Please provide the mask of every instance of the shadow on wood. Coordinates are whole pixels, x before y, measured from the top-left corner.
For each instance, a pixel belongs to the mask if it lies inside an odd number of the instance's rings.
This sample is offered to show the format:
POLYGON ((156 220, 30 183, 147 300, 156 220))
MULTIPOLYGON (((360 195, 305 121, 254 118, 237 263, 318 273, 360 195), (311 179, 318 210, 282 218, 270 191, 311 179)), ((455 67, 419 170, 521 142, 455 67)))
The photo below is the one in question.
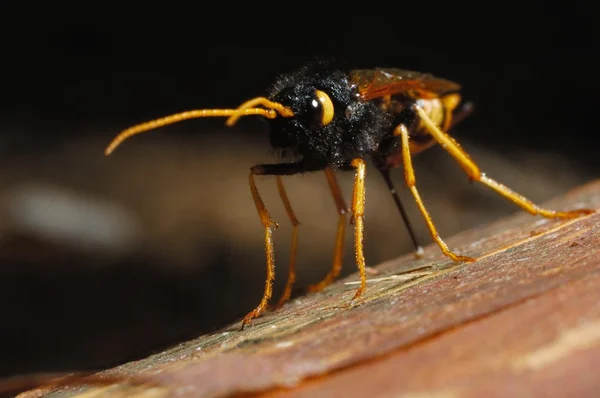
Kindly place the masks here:
MULTIPOLYGON (((428 246, 423 259, 415 260, 410 254, 377 266, 378 275, 371 275, 362 305, 345 309, 356 288, 356 274, 339 281, 324 291, 295 299, 280 310, 264 315, 241 333, 238 322, 229 328, 181 344, 161 353, 99 373, 95 381, 106 385, 66 387, 58 390, 32 390, 19 396, 76 397, 218 397, 238 394, 275 397, 280 395, 353 396, 467 397, 516 395, 523 396, 595 396, 600 386, 596 371, 600 362, 600 213, 569 221, 549 220, 520 213, 490 225, 458 234, 446 242, 462 254, 480 257, 476 263, 455 263, 443 257, 436 246, 428 246)), ((600 206, 600 180, 575 190, 546 206, 558 209, 600 206)))

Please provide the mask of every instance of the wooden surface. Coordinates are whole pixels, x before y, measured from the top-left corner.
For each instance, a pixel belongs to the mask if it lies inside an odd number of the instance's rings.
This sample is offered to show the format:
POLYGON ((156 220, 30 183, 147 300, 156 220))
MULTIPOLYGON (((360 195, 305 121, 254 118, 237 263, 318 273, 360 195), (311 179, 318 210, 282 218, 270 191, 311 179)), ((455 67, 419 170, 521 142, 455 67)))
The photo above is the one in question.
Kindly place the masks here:
MULTIPOLYGON (((428 246, 423 259, 415 260, 410 254, 377 266, 378 275, 370 275, 364 304, 344 309, 356 288, 356 274, 338 282, 323 292, 300 297, 279 310, 264 316, 240 333, 238 322, 229 328, 181 344, 162 353, 103 372, 98 377, 113 376, 124 381, 96 387, 71 387, 56 391, 29 391, 21 396, 72 397, 218 397, 235 395, 276 397, 293 396, 479 397, 484 396, 597 397, 600 384, 600 213, 569 221, 549 220, 519 212, 515 216, 448 238, 447 243, 462 254, 481 257, 472 264, 454 263, 443 257, 436 246, 428 246)), ((553 208, 600 207, 600 181, 595 181, 545 205, 553 208)))

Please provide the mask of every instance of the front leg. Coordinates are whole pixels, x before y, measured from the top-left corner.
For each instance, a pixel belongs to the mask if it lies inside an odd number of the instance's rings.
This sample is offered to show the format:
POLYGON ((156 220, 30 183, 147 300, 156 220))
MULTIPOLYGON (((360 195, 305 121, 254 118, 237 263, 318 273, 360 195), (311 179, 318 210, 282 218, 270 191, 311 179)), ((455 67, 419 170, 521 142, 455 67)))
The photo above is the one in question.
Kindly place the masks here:
POLYGON ((292 248, 290 256, 290 265, 288 279, 284 295, 290 290, 295 278, 295 259, 297 244, 297 227, 299 223, 293 211, 285 190, 281 177, 283 175, 288 175, 299 174, 305 172, 318 170, 318 168, 310 167, 303 163, 286 163, 284 164, 270 164, 258 165, 251 168, 249 178, 250 190, 258 212, 260 219, 265 231, 265 247, 267 263, 267 272, 263 296, 258 306, 244 317, 241 328, 250 323, 251 320, 263 314, 272 295, 272 286, 275 276, 275 271, 274 248, 272 234, 272 230, 277 228, 278 224, 272 220, 260 195, 255 180, 255 175, 273 175, 277 176, 278 188, 279 192, 289 218, 293 226, 292 239, 292 248))

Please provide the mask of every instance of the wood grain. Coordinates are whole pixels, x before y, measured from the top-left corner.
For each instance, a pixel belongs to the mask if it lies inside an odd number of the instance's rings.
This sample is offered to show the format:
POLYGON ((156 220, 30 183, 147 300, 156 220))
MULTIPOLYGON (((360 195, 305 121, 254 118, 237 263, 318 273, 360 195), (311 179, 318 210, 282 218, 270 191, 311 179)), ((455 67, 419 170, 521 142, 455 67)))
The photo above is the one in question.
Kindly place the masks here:
MULTIPOLYGON (((376 266, 377 274, 370 277, 363 304, 346 308, 355 288, 356 274, 337 282, 323 292, 300 297, 276 312, 269 313, 240 333, 238 324, 181 344, 161 353, 99 373, 96 378, 113 377, 101 386, 80 386, 51 390, 34 390, 23 393, 20 397, 217 397, 239 395, 268 396, 389 396, 402 397, 557 396, 597 396, 600 385, 597 369, 600 364, 600 213, 568 221, 543 219, 523 213, 518 214, 480 228, 461 233, 447 240, 449 246, 466 255, 480 257, 474 264, 454 263, 441 255, 437 247, 427 247, 424 259, 415 260, 410 254, 376 266)), ((595 181, 545 205, 553 208, 600 207, 600 181, 595 181)))

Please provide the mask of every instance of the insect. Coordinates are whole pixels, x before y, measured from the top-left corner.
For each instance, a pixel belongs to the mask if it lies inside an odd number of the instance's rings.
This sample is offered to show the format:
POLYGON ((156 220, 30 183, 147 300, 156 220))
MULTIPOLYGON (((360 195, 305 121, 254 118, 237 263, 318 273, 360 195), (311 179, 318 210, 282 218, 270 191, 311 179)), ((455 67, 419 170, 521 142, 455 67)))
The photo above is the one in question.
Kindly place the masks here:
POLYGON ((285 163, 261 164, 250 168, 249 185, 264 231, 267 273, 263 296, 257 307, 247 314, 242 321, 242 328, 265 312, 272 295, 275 262, 272 231, 279 226, 270 216, 257 187, 255 177, 262 175, 275 176, 279 193, 293 228, 288 278, 284 291, 276 307, 281 306, 290 296, 295 277, 295 267, 299 223, 283 184, 283 176, 309 172, 324 172, 332 194, 339 217, 332 268, 321 281, 308 287, 310 291, 321 291, 339 275, 342 265, 342 249, 348 213, 354 229, 354 253, 360 277, 360 284, 351 301, 360 299, 366 287, 366 266, 363 250, 366 166, 369 162, 381 173, 409 232, 417 254, 422 252, 390 177, 390 170, 403 164, 405 181, 434 240, 445 255, 456 261, 472 262, 474 258, 452 252, 439 235, 418 191, 411 156, 439 143, 460 165, 470 180, 482 183, 531 214, 552 218, 571 218, 594 212, 587 209, 560 211, 542 208, 483 173, 472 159, 447 132, 472 111, 472 105, 468 102, 461 105, 460 84, 424 73, 392 68, 359 69, 346 71, 318 63, 278 77, 266 97, 253 98, 234 109, 216 109, 194 110, 168 116, 134 126, 123 131, 106 148, 106 156, 126 139, 136 134, 188 119, 207 117, 227 117, 226 124, 232 127, 241 116, 260 115, 269 122, 271 147, 284 150, 285 163), (346 204, 335 176, 335 171, 352 171, 355 175, 350 209, 346 204))

